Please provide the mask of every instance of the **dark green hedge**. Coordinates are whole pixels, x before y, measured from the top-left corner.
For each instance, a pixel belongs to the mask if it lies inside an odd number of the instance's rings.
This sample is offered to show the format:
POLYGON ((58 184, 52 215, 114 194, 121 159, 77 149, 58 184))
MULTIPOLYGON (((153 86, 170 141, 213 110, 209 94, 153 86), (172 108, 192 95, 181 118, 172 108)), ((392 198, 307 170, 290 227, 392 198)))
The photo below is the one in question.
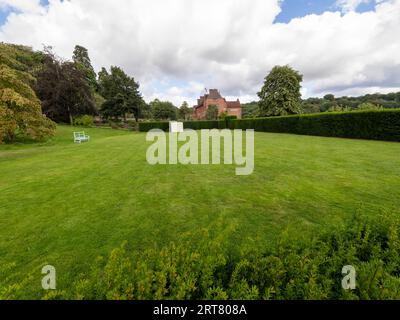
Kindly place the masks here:
POLYGON ((255 131, 297 134, 334 137, 395 141, 400 141, 400 110, 382 110, 380 111, 364 111, 356 112, 324 113, 309 115, 300 115, 280 117, 259 118, 229 121, 229 129, 255 129, 255 131))
MULTIPOLYGON (((188 121, 184 122, 184 128, 187 129, 201 130, 202 129, 223 129, 227 128, 227 122, 224 120, 212 120, 210 121, 188 121)), ((169 122, 142 122, 140 123, 139 124, 139 131, 143 132, 147 132, 153 129, 160 129, 164 131, 168 131, 169 129, 169 122)))
POLYGON ((208 120, 206 121, 188 121, 184 122, 184 128, 187 129, 199 130, 204 129, 223 129, 227 128, 226 121, 224 120, 208 120))
POLYGON ((169 122, 140 122, 138 126, 139 131, 142 132, 147 132, 153 129, 160 129, 164 131, 168 131, 169 129, 169 122))

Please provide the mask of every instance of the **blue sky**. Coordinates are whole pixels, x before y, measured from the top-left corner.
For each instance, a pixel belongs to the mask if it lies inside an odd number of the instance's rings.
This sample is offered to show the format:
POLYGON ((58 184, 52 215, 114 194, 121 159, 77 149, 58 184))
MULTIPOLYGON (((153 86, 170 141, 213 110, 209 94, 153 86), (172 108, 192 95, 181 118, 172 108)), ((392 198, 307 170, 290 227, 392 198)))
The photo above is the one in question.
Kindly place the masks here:
MULTIPOLYGON (((12 11, 9 7, 3 8, 3 10, 0 6, 0 25, 3 25, 5 22, 8 16, 12 11)), ((44 6, 48 5, 48 0, 40 0, 40 3, 44 6)))
MULTIPOLYGON (((340 11, 336 4, 336 0, 284 0, 282 4, 282 12, 276 17, 275 22, 282 23, 288 23, 292 19, 298 17, 302 17, 311 14, 320 14, 327 11, 340 11)), ((363 3, 357 8, 357 12, 362 12, 369 11, 374 9, 374 1, 370 1, 369 3, 363 3)), ((12 12, 9 7, 2 10, 0 8, 0 25, 4 24, 6 20, 8 15, 12 12)), ((48 5, 48 0, 40 0, 43 5, 48 5)))
POLYGON ((0 11, 0 24, 4 24, 5 21, 7 17, 10 12, 10 10, 8 9, 3 9, 1 10, 0 11))
MULTIPOLYGON (((336 0, 284 0, 282 4, 282 12, 278 16, 274 22, 287 23, 292 19, 298 17, 302 17, 311 14, 320 14, 327 11, 341 11, 336 4, 336 0)), ((373 0, 368 3, 363 3, 357 8, 356 12, 363 12, 373 10, 375 5, 373 0)))

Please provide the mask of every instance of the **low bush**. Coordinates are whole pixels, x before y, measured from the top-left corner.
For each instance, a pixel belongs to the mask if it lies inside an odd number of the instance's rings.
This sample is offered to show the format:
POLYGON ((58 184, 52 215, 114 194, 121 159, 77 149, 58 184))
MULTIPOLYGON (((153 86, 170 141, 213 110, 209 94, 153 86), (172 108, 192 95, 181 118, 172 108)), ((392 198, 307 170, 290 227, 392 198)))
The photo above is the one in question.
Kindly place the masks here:
MULTIPOLYGON (((372 219, 364 220, 357 214, 344 226, 321 232, 313 238, 293 241, 285 231, 277 243, 266 249, 243 249, 233 252, 228 250, 229 235, 234 229, 219 232, 202 230, 193 234, 188 234, 177 244, 172 243, 164 247, 137 251, 126 243, 112 251, 108 259, 98 258, 90 271, 77 277, 72 287, 50 292, 44 298, 49 299, 217 299, 373 299, 400 299, 400 260, 399 217, 385 213, 372 219), (342 268, 348 264, 356 269, 356 290, 346 290, 342 289, 342 268)), ((0 284, 0 299, 11 299, 18 296, 26 290, 24 280, 17 285, 0 284)))
POLYGON ((204 235, 204 239, 209 239, 195 248, 189 243, 172 244, 159 250, 154 249, 148 250, 132 258, 124 245, 113 251, 107 261, 99 259, 90 274, 81 277, 76 283, 73 291, 64 298, 85 299, 396 299, 400 298, 400 242, 398 237, 399 225, 385 222, 370 224, 355 219, 342 231, 323 234, 306 243, 293 242, 284 237, 274 249, 265 252, 249 251, 234 256, 226 253, 220 240, 211 241, 208 234, 204 235), (342 269, 346 265, 355 266, 357 273, 357 286, 355 290, 346 291, 341 287, 342 269))
POLYGON ((90 115, 85 115, 83 116, 75 117, 74 120, 74 124, 75 126, 92 127, 94 124, 94 117, 90 115))
POLYGON ((400 141, 400 110, 370 110, 368 111, 344 112, 337 113, 333 112, 307 115, 300 115, 279 117, 257 118, 253 119, 233 120, 229 121, 229 129, 253 129, 257 131, 321 136, 377 140, 400 141))

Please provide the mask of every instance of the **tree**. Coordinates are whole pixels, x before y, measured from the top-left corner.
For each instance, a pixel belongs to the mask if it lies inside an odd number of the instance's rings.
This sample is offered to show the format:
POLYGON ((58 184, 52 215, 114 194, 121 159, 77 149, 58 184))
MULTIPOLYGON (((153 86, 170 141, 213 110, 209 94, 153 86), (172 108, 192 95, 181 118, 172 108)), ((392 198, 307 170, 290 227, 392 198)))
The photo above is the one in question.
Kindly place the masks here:
POLYGON ((259 116, 277 116, 295 114, 301 113, 301 96, 300 89, 303 76, 289 66, 275 66, 270 73, 265 79, 264 84, 258 95, 260 99, 259 106, 259 116))
POLYGON ((157 99, 154 100, 154 101, 150 103, 150 106, 153 117, 158 120, 176 120, 177 118, 177 107, 174 106, 171 102, 165 101, 161 101, 157 99))
POLYGON ((209 120, 216 120, 218 119, 218 115, 219 111, 218 110, 218 106, 214 105, 209 105, 206 112, 206 119, 209 120))
POLYGON ((365 103, 361 103, 363 104, 358 105, 357 110, 382 110, 384 109, 383 106, 367 102, 365 103))
POLYGON ((332 94, 326 94, 324 97, 324 99, 330 101, 334 101, 335 100, 335 96, 332 94))
POLYGON ((188 104, 185 100, 179 110, 179 118, 185 120, 189 120, 191 115, 192 115, 193 111, 191 108, 189 108, 188 104))
POLYGON ((35 90, 42 103, 43 112, 51 119, 57 122, 73 124, 73 117, 83 115, 96 115, 96 110, 93 97, 93 93, 87 81, 85 73, 72 62, 64 61, 58 58, 51 52, 51 48, 45 48, 45 55, 43 68, 37 74, 37 82, 35 86, 35 90))
POLYGON ((143 119, 152 119, 153 117, 150 104, 148 104, 144 102, 140 111, 140 118, 143 119))
POLYGON ((79 70, 80 69, 85 74, 87 81, 91 88, 95 89, 93 90, 98 90, 98 85, 96 77, 96 74, 92 65, 89 57, 88 50, 82 46, 76 45, 74 50, 73 53, 73 60, 79 70))
POLYGON ((44 115, 42 113, 40 103, 31 86, 34 81, 34 79, 28 71, 32 67, 28 61, 34 61, 34 54, 30 49, 12 45, 0 44, 0 143, 14 141, 18 136, 35 140, 41 139, 54 134, 55 130, 55 124, 44 115))
POLYGON ((106 118, 111 117, 117 118, 123 116, 125 120, 128 113, 133 114, 137 122, 144 103, 143 99, 139 91, 139 85, 133 78, 128 76, 121 68, 112 66, 109 73, 104 67, 99 74, 99 85, 100 93, 106 100, 101 108, 101 112, 106 118))

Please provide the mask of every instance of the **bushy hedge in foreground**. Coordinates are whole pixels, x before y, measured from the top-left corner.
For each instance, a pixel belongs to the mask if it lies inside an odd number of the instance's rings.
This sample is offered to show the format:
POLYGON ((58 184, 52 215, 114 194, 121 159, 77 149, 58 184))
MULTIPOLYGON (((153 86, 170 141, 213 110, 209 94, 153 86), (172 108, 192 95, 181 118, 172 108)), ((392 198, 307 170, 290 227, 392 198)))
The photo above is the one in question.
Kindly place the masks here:
POLYGON ((267 132, 286 133, 306 135, 366 139, 394 141, 400 141, 400 110, 382 110, 378 111, 343 112, 337 113, 330 112, 318 114, 277 117, 261 118, 238 120, 231 120, 229 123, 229 129, 255 129, 256 131, 267 132))
MULTIPOLYGON (((323 233, 310 240, 295 241, 284 233, 276 245, 262 251, 251 248, 236 252, 228 251, 226 243, 229 239, 226 232, 213 232, 203 231, 189 236, 178 244, 171 244, 162 248, 155 248, 139 252, 125 244, 112 252, 108 259, 99 258, 88 272, 79 276, 71 287, 48 292, 45 298, 50 299, 237 299, 400 299, 400 247, 398 218, 389 220, 387 216, 377 217, 370 221, 363 221, 356 215, 347 226, 323 233), (341 272, 344 265, 353 265, 356 270, 356 290, 344 290, 341 285, 344 276, 341 272)), ((18 290, 23 293, 27 291, 21 285, 22 281, 18 285, 10 286, 0 283, 0 299, 8 299, 18 297, 18 290)))

